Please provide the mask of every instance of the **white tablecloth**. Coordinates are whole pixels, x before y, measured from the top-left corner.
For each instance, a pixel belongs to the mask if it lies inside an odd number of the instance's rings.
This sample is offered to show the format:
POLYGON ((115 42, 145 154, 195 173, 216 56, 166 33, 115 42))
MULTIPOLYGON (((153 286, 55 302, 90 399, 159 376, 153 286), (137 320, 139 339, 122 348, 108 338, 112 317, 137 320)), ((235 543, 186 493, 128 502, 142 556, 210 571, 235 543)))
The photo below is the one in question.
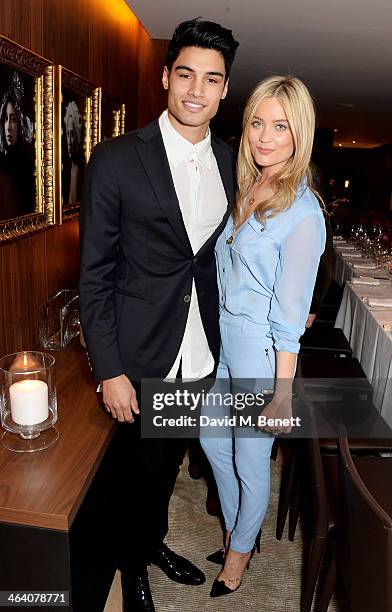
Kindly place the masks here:
MULTIPOLYGON (((359 257, 353 257, 352 254, 359 254, 360 252, 356 250, 347 249, 339 242, 335 242, 334 244, 336 255, 335 273, 334 278, 339 285, 343 286, 346 281, 350 281, 353 277, 366 276, 372 277, 378 274, 380 271, 363 269, 353 267, 357 264, 369 265, 374 263, 372 260, 364 256, 359 257), (346 252, 345 256, 342 255, 346 252)), ((346 244, 350 246, 349 243, 346 244)))
POLYGON ((363 301, 364 296, 377 299, 392 298, 392 282, 387 280, 379 286, 352 285, 349 281, 345 286, 342 301, 336 321, 335 326, 342 329, 353 351, 353 356, 358 359, 374 391, 373 401, 387 423, 392 427, 392 333, 387 331, 383 328, 383 324, 392 324, 392 308, 373 310, 363 301))
POLYGON ((351 280, 354 275, 354 269, 350 265, 347 260, 342 257, 338 251, 336 251, 336 255, 335 272, 334 277, 336 281, 339 285, 343 286, 347 280, 351 280))

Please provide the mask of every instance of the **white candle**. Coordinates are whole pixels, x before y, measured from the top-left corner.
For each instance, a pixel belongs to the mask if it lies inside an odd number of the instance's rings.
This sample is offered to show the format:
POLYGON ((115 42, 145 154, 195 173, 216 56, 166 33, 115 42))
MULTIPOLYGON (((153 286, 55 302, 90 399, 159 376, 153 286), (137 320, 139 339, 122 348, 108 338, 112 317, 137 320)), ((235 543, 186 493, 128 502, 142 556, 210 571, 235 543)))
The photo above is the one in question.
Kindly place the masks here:
POLYGON ((26 379, 15 383, 11 385, 10 390, 11 412, 13 421, 18 424, 23 425, 32 425, 43 422, 47 419, 49 414, 48 405, 48 386, 44 381, 38 380, 30 380, 26 379))

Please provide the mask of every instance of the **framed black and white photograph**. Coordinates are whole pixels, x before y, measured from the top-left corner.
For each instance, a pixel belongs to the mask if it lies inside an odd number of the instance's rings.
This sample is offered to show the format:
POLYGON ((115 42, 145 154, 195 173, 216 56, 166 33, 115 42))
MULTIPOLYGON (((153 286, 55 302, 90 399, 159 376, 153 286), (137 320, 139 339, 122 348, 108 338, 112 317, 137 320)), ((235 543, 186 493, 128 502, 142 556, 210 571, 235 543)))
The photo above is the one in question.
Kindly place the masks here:
POLYGON ((83 180, 86 166, 93 148, 99 139, 100 105, 100 89, 86 80, 63 67, 57 66, 56 71, 58 87, 57 132, 59 154, 60 162, 57 169, 57 198, 59 202, 59 217, 62 221, 77 216, 79 210, 83 180))
POLYGON ((104 91, 102 94, 101 111, 101 115, 100 140, 104 140, 124 134, 125 130, 125 104, 121 104, 119 100, 104 91))
POLYGON ((53 192, 53 66, 46 60, 0 35, 0 241, 8 240, 31 232, 53 223, 55 219, 53 192))

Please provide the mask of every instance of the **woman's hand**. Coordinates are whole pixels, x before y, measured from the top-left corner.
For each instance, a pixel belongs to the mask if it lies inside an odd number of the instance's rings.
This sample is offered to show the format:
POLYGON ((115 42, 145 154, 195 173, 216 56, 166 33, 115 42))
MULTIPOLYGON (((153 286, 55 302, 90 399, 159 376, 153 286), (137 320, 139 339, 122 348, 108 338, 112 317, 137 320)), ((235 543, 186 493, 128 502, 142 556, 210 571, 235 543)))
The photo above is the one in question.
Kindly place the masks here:
POLYGON ((258 429, 277 435, 284 433, 290 433, 292 429, 292 397, 291 393, 283 396, 275 396, 262 411, 259 416, 257 429, 258 429))
POLYGON ((292 401, 293 379, 297 358, 296 354, 286 351, 276 351, 276 369, 275 390, 274 395, 271 401, 259 415, 258 427, 264 431, 277 435, 284 433, 290 433, 292 429, 292 401))
POLYGON ((316 318, 316 314, 309 313, 306 323, 305 322, 305 327, 308 329, 312 326, 316 318))

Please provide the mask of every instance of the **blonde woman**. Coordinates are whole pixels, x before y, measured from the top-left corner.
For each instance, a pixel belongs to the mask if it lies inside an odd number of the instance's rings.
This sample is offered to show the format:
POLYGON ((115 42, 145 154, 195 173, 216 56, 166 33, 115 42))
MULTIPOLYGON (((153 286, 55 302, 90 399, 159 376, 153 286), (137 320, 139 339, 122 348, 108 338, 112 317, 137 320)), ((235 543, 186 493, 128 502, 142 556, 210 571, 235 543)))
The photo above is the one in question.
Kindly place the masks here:
MULTIPOLYGON (((259 83, 246 104, 237 168, 238 193, 233 213, 216 245, 216 254, 220 300, 221 351, 215 391, 226 392, 241 380, 241 387, 254 392, 265 387, 267 378, 275 391, 273 398, 262 414, 271 418, 291 415, 291 382, 295 370, 300 336, 304 333, 320 257, 325 247, 325 226, 321 206, 313 188, 309 165, 314 135, 315 119, 313 102, 305 85, 295 77, 273 76, 259 83)), ((212 587, 211 596, 215 597, 232 593, 240 587, 243 573, 252 555, 256 538, 268 507, 270 491, 270 454, 274 434, 281 431, 278 426, 258 431, 248 427, 248 433, 227 427, 218 436, 207 432, 200 440, 213 469, 218 488, 226 529, 224 549, 209 556, 209 560, 224 564, 212 587)), ((222 416, 228 411, 227 407, 206 405, 202 410, 222 416)))

